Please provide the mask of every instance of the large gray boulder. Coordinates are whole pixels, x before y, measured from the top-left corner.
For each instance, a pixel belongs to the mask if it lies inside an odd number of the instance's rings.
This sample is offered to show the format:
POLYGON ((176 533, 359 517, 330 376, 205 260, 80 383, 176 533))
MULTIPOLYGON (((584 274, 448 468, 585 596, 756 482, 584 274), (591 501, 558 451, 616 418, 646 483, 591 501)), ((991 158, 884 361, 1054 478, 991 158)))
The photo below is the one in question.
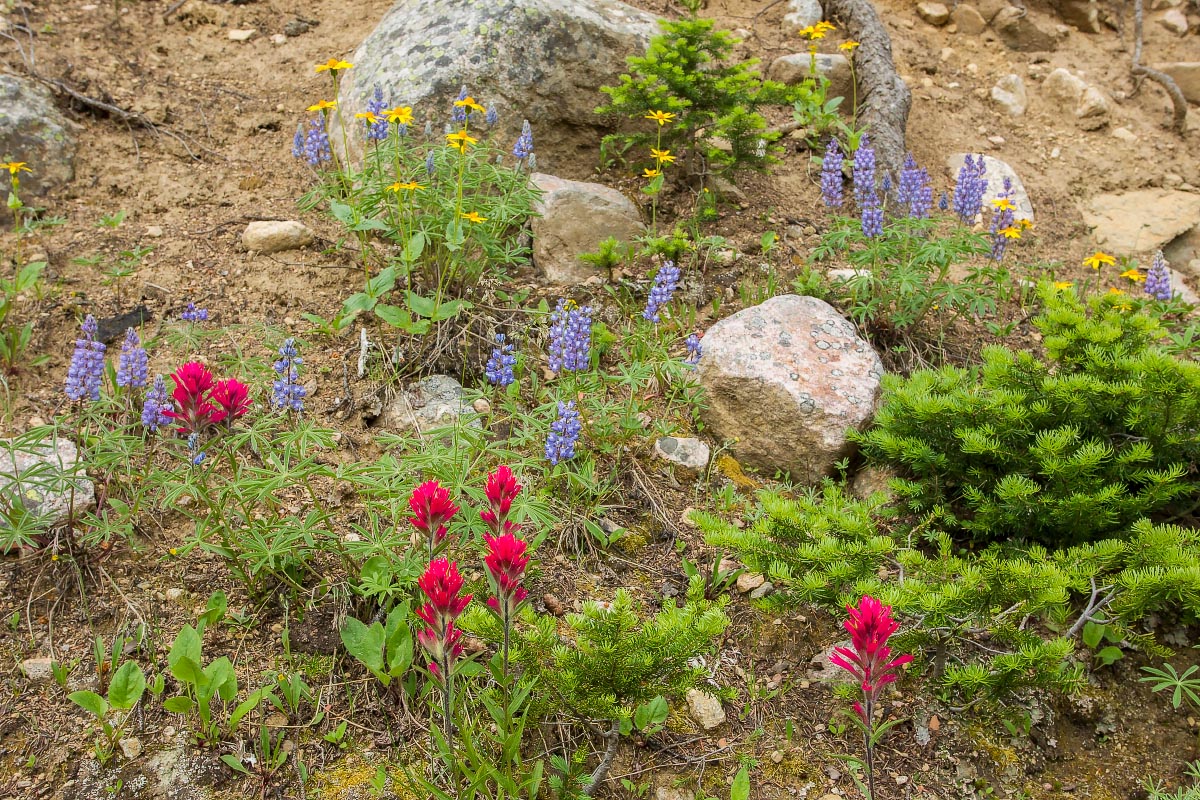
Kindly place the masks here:
POLYGON ((788 471, 794 481, 812 483, 831 473, 836 462, 851 450, 846 431, 864 427, 874 415, 884 366, 870 345, 857 335, 855 327, 826 302, 809 296, 783 295, 736 313, 712 326, 703 337, 703 354, 696 373, 707 394, 704 419, 717 438, 731 441, 734 455, 742 463, 772 473, 777 470, 788 471))
MULTIPOLYGON (((49 438, 41 440, 21 439, 0 439, 0 496, 7 507, 20 507, 35 520, 37 529, 44 531, 66 523, 71 517, 91 508, 95 501, 94 485, 88 477, 75 444, 64 438, 49 438)), ((7 522, 0 520, 0 527, 8 527, 7 522)))
MULTIPOLYGON (((463 84, 482 105, 498 110, 500 134, 511 147, 525 118, 534 124, 535 147, 550 138, 559 147, 570 133, 598 124, 594 109, 604 101, 597 87, 614 83, 625 69, 627 56, 644 53, 651 37, 659 31, 656 17, 615 0, 399 0, 351 57, 354 67, 343 74, 338 107, 348 120, 363 109, 377 83, 390 103, 413 106, 418 126, 431 119, 439 132, 451 113, 453 100, 463 84)), ((539 152, 539 164, 550 167, 544 152, 539 152)))
POLYGON ((1104 194, 1093 197, 1083 212, 1084 222, 1091 228, 1098 247, 1114 255, 1150 254, 1197 226, 1200 221, 1200 195, 1177 190, 1151 188, 1115 194, 1104 194))
MULTIPOLYGON (((75 143, 70 131, 70 125, 57 108, 49 91, 39 84, 9 75, 0 74, 0 162, 26 162, 32 172, 19 174, 22 198, 40 197, 70 182, 74 176, 75 143)), ((6 197, 8 173, 4 172, 5 195, 6 197)))

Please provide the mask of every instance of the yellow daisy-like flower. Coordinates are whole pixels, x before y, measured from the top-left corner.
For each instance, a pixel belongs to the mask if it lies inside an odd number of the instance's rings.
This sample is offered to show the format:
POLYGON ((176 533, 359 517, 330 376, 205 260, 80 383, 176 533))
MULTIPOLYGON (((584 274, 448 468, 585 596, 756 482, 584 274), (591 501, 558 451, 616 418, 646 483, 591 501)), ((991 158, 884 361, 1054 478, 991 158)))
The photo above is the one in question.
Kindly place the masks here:
POLYGON ((346 70, 352 68, 353 64, 339 59, 331 58, 323 64, 318 64, 315 69, 317 73, 328 71, 335 73, 342 70, 346 70))
POLYGON ((412 107, 406 106, 398 106, 394 108, 385 110, 383 113, 389 122, 400 125, 408 125, 412 124, 413 118, 412 107))
POLYGON ((469 135, 466 131, 457 131, 446 135, 449 145, 460 152, 464 152, 467 147, 477 143, 478 139, 469 135))
POLYGON ((454 106, 467 108, 484 114, 485 110, 472 96, 468 96, 460 100, 454 101, 454 106))
POLYGON ((675 156, 671 155, 669 150, 660 150, 655 148, 651 148, 651 155, 659 165, 672 163, 676 160, 675 156))
POLYGON ((998 210, 1015 210, 1015 206, 1008 197, 1003 198, 998 198, 991 201, 993 206, 998 210))
POLYGON ((469 212, 460 212, 460 216, 464 219, 473 223, 481 223, 487 221, 488 218, 481 216, 478 212, 473 211, 469 212))
POLYGON ((306 109, 311 112, 323 112, 329 109, 334 108, 338 105, 336 100, 331 101, 322 99, 313 105, 310 106, 306 109))
POLYGON ((860 42, 849 40, 839 45, 838 49, 844 52, 849 53, 859 46, 860 46, 860 42))
POLYGON ((397 182, 387 186, 388 190, 395 192, 406 191, 411 191, 424 190, 424 186, 415 181, 410 181, 406 182, 397 182))
POLYGON ((662 174, 661 170, 657 168, 645 168, 643 173, 643 177, 652 179, 657 177, 662 174))
POLYGON ((1027 218, 1020 218, 1015 221, 1015 224, 1023 230, 1030 229, 1034 227, 1033 221, 1027 218))
POLYGON ((168 552, 170 556, 175 556, 179 553, 178 552, 176 548, 169 548, 168 552))
POLYGON ((1097 270, 1103 265, 1115 265, 1115 258, 1101 251, 1097 251, 1091 256, 1083 260, 1083 264, 1097 270))
POLYGON ((1073 286, 1073 283, 1069 281, 1056 281, 1054 284, 1054 288, 1058 290, 1062 290, 1074 287, 1073 286))
POLYGON ((1123 295, 1127 293, 1125 291, 1116 287, 1110 287, 1107 294, 1114 295, 1123 295))
POLYGON ((1136 268, 1130 268, 1120 274, 1120 277, 1136 282, 1144 282, 1146 279, 1146 275, 1142 273, 1136 268))
POLYGON ((358 119, 362 119, 371 124, 378 122, 378 117, 372 112, 364 112, 362 113, 357 113, 353 116, 358 119))
POLYGON ((1009 239, 1021 239, 1021 232, 1019 228, 1014 226, 1009 226, 998 231, 999 234, 1009 239))
POLYGON ((814 27, 819 31, 826 33, 836 30, 836 26, 827 21, 819 21, 814 27))
POLYGON ((659 110, 654 110, 643 116, 644 118, 654 120, 661 126, 665 125, 666 123, 675 119, 676 114, 659 110))
POLYGON ((0 164, 0 168, 8 170, 11 175, 15 176, 22 172, 33 172, 27 165, 27 162, 4 162, 0 164))

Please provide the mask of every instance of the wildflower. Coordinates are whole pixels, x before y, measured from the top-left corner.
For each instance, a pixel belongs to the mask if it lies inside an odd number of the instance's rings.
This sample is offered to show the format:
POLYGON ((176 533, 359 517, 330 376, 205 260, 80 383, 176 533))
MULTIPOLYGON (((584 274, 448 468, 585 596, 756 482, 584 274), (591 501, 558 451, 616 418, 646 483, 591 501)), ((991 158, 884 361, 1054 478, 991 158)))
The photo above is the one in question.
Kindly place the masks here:
POLYGON ((181 320, 193 323, 203 321, 207 321, 209 314, 208 309, 201 308, 197 308, 194 302, 189 302, 186 309, 180 315, 181 320))
POLYGON ((814 27, 823 33, 828 33, 836 30, 836 26, 827 21, 819 21, 814 27))
POLYGON ((303 363, 303 359, 299 357, 294 338, 287 338, 279 349, 280 360, 274 362, 273 369, 279 377, 274 381, 271 405, 280 410, 289 409, 299 412, 303 410, 303 402, 306 395, 306 389, 297 383, 298 377, 298 367, 303 363))
POLYGON ((927 170, 918 167, 913 156, 910 152, 906 158, 901 170, 897 190, 897 200, 902 204, 907 204, 909 216, 913 218, 923 219, 928 217, 932 209, 933 201, 932 189, 927 170))
POLYGON ((517 360, 516 356, 512 355, 513 345, 506 342, 506 336, 498 332, 495 336, 495 346, 485 368, 485 375, 490 384, 504 388, 515 382, 514 369, 517 360))
POLYGON ((0 163, 0 169, 5 169, 14 177, 18 176, 20 172, 27 172, 32 173, 32 170, 27 166, 27 162, 17 162, 13 161, 0 163))
POLYGON ((200 449, 199 442, 199 435, 196 431, 188 435, 187 445, 190 455, 190 462, 192 466, 198 466, 203 463, 206 457, 206 453, 200 449))
POLYGON ((484 107, 478 103, 472 96, 466 96, 455 101, 454 106, 458 108, 468 109, 471 111, 485 112, 484 107))
POLYGON ((431 551, 444 540, 448 532, 446 523, 460 510, 450 499, 448 490, 440 485, 436 480, 430 480, 415 488, 409 500, 409 506, 414 515, 409 522, 428 538, 431 551))
POLYGON ((938 206, 940 210, 944 212, 949 209, 949 198, 947 193, 944 190, 939 197, 938 206))
POLYGON ((579 307, 573 302, 560 299, 551 317, 549 353, 549 368, 556 373, 567 371, 581 371, 587 369, 590 363, 589 353, 591 341, 592 315, 591 306, 579 307))
POLYGON ((1068 289, 1073 287, 1073 282, 1067 281, 1057 281, 1053 283, 1056 290, 1061 290, 1068 289))
POLYGON ((391 109, 386 109, 383 113, 389 123, 404 127, 413 123, 413 109, 409 106, 397 106, 391 109))
POLYGON ((881 202, 875 188, 875 173, 876 163, 874 151, 868 136, 864 134, 855 153, 853 172, 854 190, 857 204, 860 210, 862 232, 865 237, 872 238, 883 234, 883 212, 881 202))
POLYGON ((416 613, 429 627, 418 633, 418 641, 432 659, 429 669, 436 680, 445 681, 451 671, 453 663, 462 654, 461 633, 453 624, 470 602, 472 595, 459 596, 465 582, 457 570, 456 563, 444 558, 439 558, 430 562, 425 572, 418 581, 418 585, 427 597, 427 601, 416 613))
POLYGON ((502 465, 489 475, 485 487, 485 494, 490 508, 480 512, 480 517, 494 536, 499 536, 516 532, 521 527, 506 520, 515 499, 520 492, 522 487, 518 484, 510 468, 502 465))
POLYGON ((460 124, 466 123, 467 119, 467 108, 461 103, 468 98, 467 87, 463 84, 458 95, 453 103, 451 118, 453 122, 460 124))
POLYGON ((296 129, 293 141, 292 154, 294 158, 303 158, 305 155, 305 139, 303 125, 298 123, 296 129))
POLYGON ((210 415, 210 422, 214 424, 239 418, 249 411, 250 404, 248 387, 235 379, 225 379, 217 382, 212 388, 209 395, 210 400, 214 402, 217 407, 210 415))
POLYGON ((1143 274, 1135 267, 1134 267, 1120 273, 1120 277, 1125 278, 1134 282, 1144 282, 1147 278, 1147 276, 1143 274))
POLYGON ((416 181, 409 181, 407 182, 398 182, 391 184, 387 187, 388 190, 397 193, 403 191, 413 191, 424 190, 424 186, 416 181))
POLYGON ((478 139, 469 135, 465 130, 455 132, 446 134, 449 146, 461 152, 465 153, 467 147, 477 143, 478 139))
POLYGON ((1019 233, 1014 227, 1014 212, 1016 207, 1011 201, 1013 190, 1012 179, 1006 176, 1003 180, 1003 190, 992 202, 994 209, 992 217, 991 230, 993 237, 992 250, 990 256, 993 260, 998 262, 1002 260, 1006 250, 1009 238, 1020 238, 1019 233), (1006 230, 1011 230, 1018 235, 1012 237, 1000 232, 1006 230))
POLYGON ((1023 230, 1031 229, 1035 226, 1032 220, 1027 218, 1021 218, 1016 220, 1016 224, 1023 230))
POLYGON ((308 164, 315 167, 324 161, 329 161, 333 158, 329 138, 325 126, 321 120, 315 118, 310 120, 308 133, 305 139, 304 156, 308 164))
POLYGON ((687 357, 684 363, 694 366, 698 364, 702 356, 702 345, 699 336, 694 333, 686 337, 685 344, 687 351, 687 357))
POLYGON ((1000 229, 997 234, 1008 239, 1021 239, 1021 229, 1017 226, 1010 226, 1000 229))
POLYGON ((169 425, 171 417, 165 412, 170 409, 170 401, 162 375, 156 375, 152 385, 145 395, 141 417, 142 425, 154 433, 160 428, 169 425))
POLYGON ((1099 270, 1101 265, 1108 265, 1110 266, 1115 264, 1115 258, 1100 251, 1096 251, 1094 254, 1083 260, 1083 264, 1095 270, 1099 270))
POLYGON ((491 127, 496 125, 498 121, 498 112, 494 106, 488 109, 485 115, 485 121, 488 126, 491 127))
POLYGON ((844 51, 842 52, 851 53, 856 48, 860 46, 860 42, 849 40, 838 45, 838 49, 844 51))
POLYGON ((575 447, 582 428, 580 417, 573 401, 564 402, 558 401, 558 418, 550 425, 550 433, 545 448, 545 454, 548 461, 555 466, 561 462, 572 459, 575 455, 575 447))
POLYGON ((1114 286, 1109 288, 1108 294, 1113 295, 1125 295, 1126 293, 1125 291, 1117 287, 1114 286))
POLYGON ((148 356, 141 344, 137 332, 132 328, 128 328, 119 357, 116 378, 117 385, 138 388, 144 387, 147 383, 148 371, 148 356))
POLYGON ((643 116, 644 118, 656 121, 660 127, 673 120, 676 118, 676 114, 659 110, 653 110, 643 116))
POLYGON ((325 112, 329 109, 335 108, 337 105, 337 100, 329 101, 323 99, 305 109, 311 112, 325 112))
POLYGON ((955 212, 963 224, 971 224, 980 212, 982 205, 982 199, 987 189, 986 164, 983 156, 979 155, 977 159, 968 154, 958 174, 954 191, 953 206, 955 212))
POLYGON ((330 58, 326 63, 316 65, 315 71, 318 73, 327 71, 336 76, 338 71, 346 70, 352 68, 353 64, 340 59, 330 58))
POLYGON ((104 370, 106 345, 96 340, 98 325, 93 315, 88 315, 81 326, 82 338, 77 339, 68 370, 65 388, 65 393, 71 401, 89 400, 94 402, 100 400, 100 390, 104 370))
POLYGON ((678 286, 681 275, 681 271, 672 260, 666 260, 655 275, 654 283, 650 291, 642 317, 657 324, 661 321, 659 312, 661 308, 669 303, 678 286))
POLYGON ((487 221, 487 218, 482 216, 477 212, 472 211, 470 212, 460 212, 461 217, 469 222, 477 224, 487 221))
POLYGON ((661 170, 657 168, 644 168, 643 177, 651 179, 658 177, 662 174, 661 170))
POLYGON ((844 203, 842 169, 844 158, 836 138, 831 137, 822 161, 821 182, 820 186, 823 200, 826 206, 833 208, 839 207, 844 203))
POLYGON ((197 362, 189 362, 178 368, 171 376, 176 385, 172 395, 175 408, 163 410, 164 415, 179 422, 178 433, 198 433, 211 423, 213 415, 218 412, 208 397, 214 381, 212 374, 205 366, 197 362))
POLYGON ((1146 276, 1144 290, 1146 294, 1157 300, 1165 302, 1172 299, 1171 276, 1162 252, 1158 251, 1146 276))
POLYGON ((855 710, 864 723, 871 726, 873 707, 882 687, 897 680, 899 668, 912 661, 912 655, 903 655, 891 660, 891 651, 886 642, 898 629, 899 625, 891 616, 892 608, 869 596, 863 596, 858 607, 846 606, 851 617, 842 624, 851 636, 852 648, 836 647, 829 661, 854 675, 864 694, 864 703, 854 703, 855 710))
POLYGON ((675 155, 671 155, 669 150, 662 150, 654 148, 651 148, 650 152, 658 165, 673 163, 676 159, 675 155))
POLYGON ((533 151, 533 140, 531 127, 528 120, 523 120, 521 133, 513 149, 513 156, 520 160, 524 160, 530 156, 533 151))
POLYGON ((435 171, 435 155, 433 151, 431 151, 427 154, 426 161, 426 171, 428 176, 432 177, 435 171))
POLYGON ((366 137, 368 141, 382 141, 387 139, 389 134, 389 122, 384 117, 386 106, 381 86, 376 83, 372 97, 366 103, 366 113, 355 114, 356 118, 364 119, 367 124, 366 137))
POLYGON ((484 536, 488 551, 485 561, 489 581, 494 595, 488 599, 487 606, 503 621, 511 620, 520 605, 527 598, 528 593, 520 584, 530 559, 526 554, 527 543, 510 532, 497 537, 486 534, 484 536))
MULTIPOLYGON (((993 207, 998 211, 1010 211, 1015 210, 1016 207, 1006 195, 992 200, 993 207)), ((1011 179, 1009 182, 1011 186, 1011 179)))

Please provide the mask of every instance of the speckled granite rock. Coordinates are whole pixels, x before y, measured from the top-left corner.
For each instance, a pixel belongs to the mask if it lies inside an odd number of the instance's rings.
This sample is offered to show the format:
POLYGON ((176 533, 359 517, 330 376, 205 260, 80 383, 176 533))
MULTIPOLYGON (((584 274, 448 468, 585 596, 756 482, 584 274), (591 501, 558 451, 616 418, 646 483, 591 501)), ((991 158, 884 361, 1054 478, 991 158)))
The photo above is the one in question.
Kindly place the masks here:
POLYGON ((879 395, 883 365, 869 344, 858 336, 854 326, 824 301, 808 296, 783 295, 739 312, 715 324, 705 334, 703 356, 696 372, 709 402, 703 416, 717 439, 733 440, 733 452, 740 462, 770 472, 785 469, 795 480, 814 483, 831 471, 835 462, 851 450, 845 434, 849 428, 861 428, 872 418, 879 395))
POLYGON ((19 439, 0 440, 0 494, 4 494, 6 503, 22 504, 27 512, 40 520, 40 527, 45 530, 65 522, 72 507, 77 515, 95 503, 94 485, 88 478, 80 461, 76 444, 66 439, 58 438, 36 442, 19 439))
MULTIPOLYGON (((534 125, 535 147, 540 134, 561 138, 599 121, 593 110, 604 98, 596 92, 599 86, 616 83, 617 76, 626 70, 625 56, 644 53, 650 39, 659 30, 654 16, 615 0, 405 0, 395 3, 351 58, 354 68, 344 73, 339 106, 348 116, 363 110, 375 84, 381 85, 388 102, 413 106, 418 126, 431 118, 438 132, 450 113, 452 101, 463 83, 483 105, 497 108, 503 141, 514 142, 524 117, 534 125)), ((553 166, 539 153, 541 166, 553 166)))
MULTIPOLYGON (((71 181, 74 176, 75 143, 68 128, 68 123, 56 107, 50 92, 38 84, 9 75, 0 75, 0 161, 26 162, 32 172, 21 172, 21 192, 23 197, 41 196, 71 181)), ((7 196, 8 173, 4 172, 4 196, 7 196)))
POLYGON ((459 416, 471 413, 473 409, 463 398, 463 387, 456 379, 443 375, 434 375, 426 378, 407 391, 398 392, 383 409, 377 420, 377 424, 391 431, 399 433, 413 432, 422 434, 435 428, 454 425, 459 416))

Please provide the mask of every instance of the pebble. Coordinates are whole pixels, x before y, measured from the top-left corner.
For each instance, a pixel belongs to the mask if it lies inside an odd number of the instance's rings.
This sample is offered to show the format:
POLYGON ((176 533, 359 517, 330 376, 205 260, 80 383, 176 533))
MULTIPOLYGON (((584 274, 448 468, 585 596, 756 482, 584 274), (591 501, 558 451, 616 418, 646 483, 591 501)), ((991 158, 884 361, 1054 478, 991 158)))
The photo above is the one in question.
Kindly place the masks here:
POLYGON ((778 764, 783 761, 784 755, 781 750, 775 750, 770 754, 770 758, 773 763, 778 764))
POLYGON ((762 586, 765 582, 765 578, 762 574, 746 572, 740 575, 736 582, 736 587, 739 592, 745 594, 752 592, 762 586))
POLYGON ((271 43, 277 45, 281 45, 286 43, 288 38, 287 36, 281 33, 277 33, 270 36, 271 43))
POLYGON ((161 238, 164 234, 163 228, 157 225, 151 225, 146 227, 146 236, 153 238, 161 238))
POLYGON ((53 661, 49 658, 31 658, 24 660, 21 664, 21 670, 27 678, 33 681, 43 681, 48 680, 53 676, 52 665, 53 661))
POLYGON ((119 745, 123 754, 126 759, 135 759, 142 753, 142 745, 140 741, 137 737, 125 737, 119 741, 119 745))
POLYGON ((175 602, 180 600, 184 594, 184 589, 176 587, 166 590, 165 595, 166 599, 175 602))
POLYGON ((485 398, 478 398, 473 402, 472 406, 475 412, 482 414, 488 414, 491 410, 491 403, 485 398))
POLYGON ((990 143, 996 146, 1002 146, 1007 142, 1004 138, 1000 136, 989 136, 987 140, 990 143))
POLYGON ((937 2, 932 2, 928 1, 917 4, 917 12, 920 17, 928 23, 935 26, 940 26, 944 25, 948 22, 950 15, 950 11, 943 3, 937 2))
POLYGON ((240 42, 246 42, 252 39, 257 33, 257 29, 236 29, 228 31, 228 37, 231 41, 240 42))
POLYGON ((1171 9, 1162 15, 1158 20, 1160 25, 1176 35, 1183 36, 1187 34, 1189 25, 1186 15, 1179 9, 1171 9))
POLYGON ((1113 130, 1111 135, 1115 138, 1127 142, 1135 142, 1139 139, 1132 131, 1124 127, 1118 127, 1113 130))
POLYGON ((261 220, 250 222, 242 235, 241 241, 246 250, 262 253, 272 253, 295 249, 311 244, 315 238, 313 232, 301 222, 293 220, 261 220))

